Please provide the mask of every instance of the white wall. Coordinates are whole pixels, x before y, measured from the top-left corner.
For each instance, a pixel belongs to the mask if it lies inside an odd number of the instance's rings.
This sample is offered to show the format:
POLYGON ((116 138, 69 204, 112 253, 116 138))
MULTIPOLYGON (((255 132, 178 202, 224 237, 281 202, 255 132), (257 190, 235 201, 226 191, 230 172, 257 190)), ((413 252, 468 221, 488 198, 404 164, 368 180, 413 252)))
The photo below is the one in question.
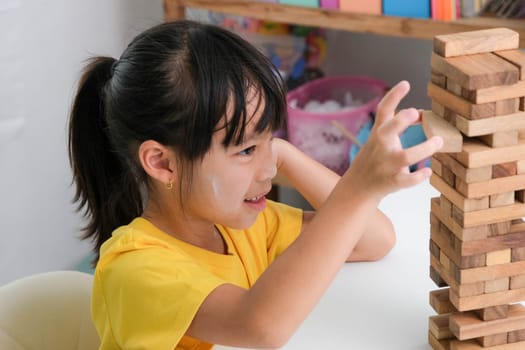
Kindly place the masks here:
MULTIPOLYGON (((25 0, 0 0, 0 224, 0 285, 16 278, 34 273, 59 269, 73 268, 89 251, 90 245, 77 239, 83 222, 71 203, 73 192, 66 146, 66 131, 68 111, 83 60, 92 54, 118 56, 125 46, 139 31, 162 21, 162 0, 53 0, 47 1, 25 0)), ((392 84, 402 79, 410 80, 413 89, 405 104, 428 109, 425 86, 429 78, 430 41, 413 40, 334 31, 329 31, 329 52, 325 67, 327 74, 353 74, 368 75, 383 79, 392 84)))
POLYGON ((82 222, 71 203, 73 192, 66 146, 66 129, 69 108, 83 62, 91 54, 118 56, 130 40, 140 31, 163 20, 162 0, 52 0, 48 1, 26 0, 0 0, 0 224, 0 285, 16 278, 34 273, 52 270, 73 268, 90 250, 89 242, 81 242, 78 238, 82 222))

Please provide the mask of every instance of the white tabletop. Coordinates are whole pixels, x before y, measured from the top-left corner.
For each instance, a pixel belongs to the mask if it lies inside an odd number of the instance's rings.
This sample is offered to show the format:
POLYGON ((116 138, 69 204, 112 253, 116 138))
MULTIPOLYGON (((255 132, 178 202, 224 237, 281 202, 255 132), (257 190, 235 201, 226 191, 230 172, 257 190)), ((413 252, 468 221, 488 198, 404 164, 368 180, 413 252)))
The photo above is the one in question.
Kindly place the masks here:
MULTIPOLYGON (((384 199, 380 206, 383 211, 392 221, 397 233, 397 244, 387 257, 380 261, 371 263, 351 263, 344 266, 323 298, 283 349, 290 350, 318 349, 401 350, 430 349, 427 341, 428 325, 428 317, 435 314, 428 302, 429 292, 437 288, 429 277, 430 198, 440 195, 427 182, 415 187, 397 192, 384 199)), ((218 345, 215 349, 230 349, 218 345)))

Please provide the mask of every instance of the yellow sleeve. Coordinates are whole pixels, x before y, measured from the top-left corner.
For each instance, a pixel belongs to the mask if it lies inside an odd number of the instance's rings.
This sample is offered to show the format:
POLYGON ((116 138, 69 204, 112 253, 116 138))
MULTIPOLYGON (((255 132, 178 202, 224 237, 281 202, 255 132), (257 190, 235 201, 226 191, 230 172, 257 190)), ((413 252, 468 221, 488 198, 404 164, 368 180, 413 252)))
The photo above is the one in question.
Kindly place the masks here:
POLYGON ((297 238, 301 231, 302 223, 302 210, 278 202, 268 201, 267 209, 265 212, 264 217, 267 230, 267 242, 268 262, 271 263, 297 238))
POLYGON ((94 321, 101 336, 102 345, 100 349, 109 349, 115 347, 123 349, 174 349, 187 330, 199 307, 212 290, 225 282, 216 276, 202 269, 196 262, 180 257, 175 257, 172 251, 157 247, 153 247, 124 253, 113 259, 110 264, 96 269, 92 308, 94 321))

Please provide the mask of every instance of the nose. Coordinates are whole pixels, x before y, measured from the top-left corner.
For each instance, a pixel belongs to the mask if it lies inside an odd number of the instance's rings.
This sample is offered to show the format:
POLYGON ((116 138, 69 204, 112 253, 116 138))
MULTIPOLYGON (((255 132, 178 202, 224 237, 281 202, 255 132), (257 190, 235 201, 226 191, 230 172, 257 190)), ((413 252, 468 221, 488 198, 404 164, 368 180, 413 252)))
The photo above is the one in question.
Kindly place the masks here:
POLYGON ((259 163, 260 165, 259 170, 257 174, 257 180, 261 182, 265 182, 270 181, 277 175, 277 161, 276 156, 270 143, 269 147, 265 147, 264 152, 261 152, 261 158, 259 163))

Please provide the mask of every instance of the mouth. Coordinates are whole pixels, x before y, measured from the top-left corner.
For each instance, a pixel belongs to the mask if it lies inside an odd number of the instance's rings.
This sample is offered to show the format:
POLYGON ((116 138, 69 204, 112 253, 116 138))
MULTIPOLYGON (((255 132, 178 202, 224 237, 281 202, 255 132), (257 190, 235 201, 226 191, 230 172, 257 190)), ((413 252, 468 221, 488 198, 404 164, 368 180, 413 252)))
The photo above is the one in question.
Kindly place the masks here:
POLYGON ((244 199, 245 202, 253 203, 257 202, 266 195, 260 195, 255 197, 244 199))
POLYGON ((269 190, 263 193, 253 197, 245 198, 244 201, 248 203, 257 203, 262 200, 261 199, 265 198, 265 196, 271 191, 269 190))

